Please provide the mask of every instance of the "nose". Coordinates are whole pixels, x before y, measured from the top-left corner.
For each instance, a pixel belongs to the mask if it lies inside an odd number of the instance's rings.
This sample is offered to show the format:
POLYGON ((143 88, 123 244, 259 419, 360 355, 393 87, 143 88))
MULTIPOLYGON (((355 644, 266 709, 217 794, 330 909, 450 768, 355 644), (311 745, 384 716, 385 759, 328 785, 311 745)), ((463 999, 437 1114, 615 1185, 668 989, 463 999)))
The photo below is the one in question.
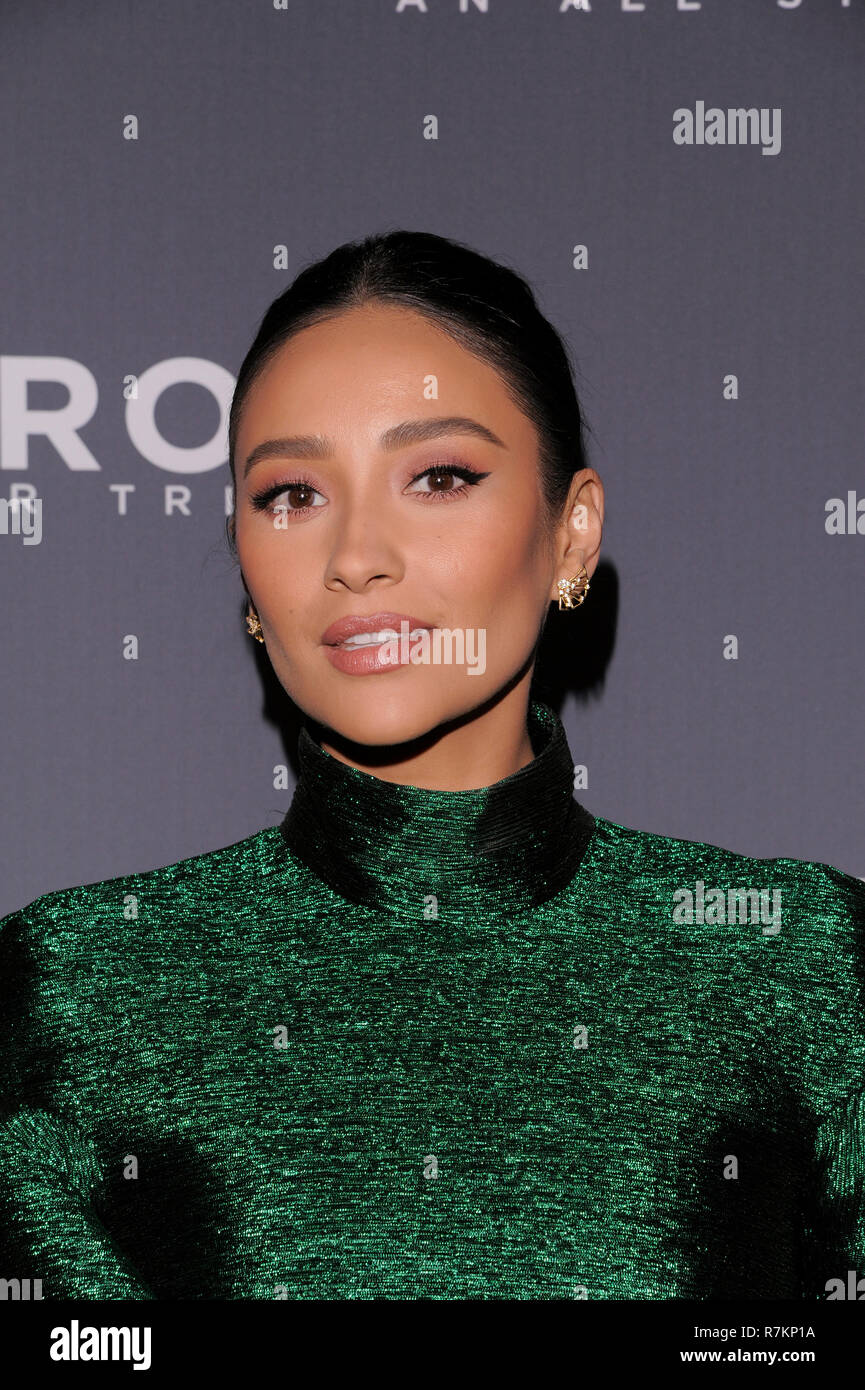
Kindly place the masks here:
POLYGON ((343 587, 359 593, 374 582, 398 583, 404 570, 400 552, 397 527, 380 495, 364 501, 357 498, 347 501, 340 515, 334 515, 332 541, 325 572, 325 585, 331 589, 343 587))

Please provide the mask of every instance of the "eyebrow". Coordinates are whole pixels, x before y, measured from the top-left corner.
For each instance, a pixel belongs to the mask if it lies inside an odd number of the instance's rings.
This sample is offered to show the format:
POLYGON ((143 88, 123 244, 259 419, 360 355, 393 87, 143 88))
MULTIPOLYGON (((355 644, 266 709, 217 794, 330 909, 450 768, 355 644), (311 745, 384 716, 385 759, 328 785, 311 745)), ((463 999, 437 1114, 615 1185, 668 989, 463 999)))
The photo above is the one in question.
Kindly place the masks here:
MULTIPOLYGON (((453 434, 473 435, 501 448, 507 447, 500 438, 484 425, 468 417, 454 416, 450 417, 436 417, 405 421, 387 430, 380 436, 379 446, 388 452, 413 444, 453 434)), ((244 480, 259 461, 274 457, 287 457, 317 459, 330 457, 333 452, 333 443, 327 436, 312 435, 277 438, 265 441, 255 447, 246 459, 243 472, 244 480)))

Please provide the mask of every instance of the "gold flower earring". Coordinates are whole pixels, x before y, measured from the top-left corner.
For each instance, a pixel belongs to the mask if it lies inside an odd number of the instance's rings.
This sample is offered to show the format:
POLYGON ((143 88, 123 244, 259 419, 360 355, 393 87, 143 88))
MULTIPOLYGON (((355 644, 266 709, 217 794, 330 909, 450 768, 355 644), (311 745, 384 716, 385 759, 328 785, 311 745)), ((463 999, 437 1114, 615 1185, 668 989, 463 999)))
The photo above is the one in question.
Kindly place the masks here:
POLYGON ((558 610, 577 608, 582 604, 589 590, 589 578, 584 564, 578 575, 558 580, 558 610))
POLYGON ((264 642, 260 621, 254 610, 246 615, 246 622, 249 635, 253 636, 256 640, 262 643, 264 642))

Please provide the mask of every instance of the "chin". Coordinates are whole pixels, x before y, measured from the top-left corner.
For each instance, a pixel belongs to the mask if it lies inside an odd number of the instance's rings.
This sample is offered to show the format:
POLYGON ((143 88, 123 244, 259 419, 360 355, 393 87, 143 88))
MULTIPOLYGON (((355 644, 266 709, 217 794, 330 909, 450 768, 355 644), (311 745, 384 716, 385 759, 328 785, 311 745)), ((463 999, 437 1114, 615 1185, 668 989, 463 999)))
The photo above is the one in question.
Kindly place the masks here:
POLYGON ((324 693, 319 685, 314 699, 301 705, 309 716, 334 734, 357 744, 377 748, 385 748, 409 742, 434 733, 441 726, 470 713, 488 699, 491 692, 483 678, 467 678, 463 675, 455 687, 424 685, 414 672, 407 672, 404 680, 397 672, 381 677, 366 677, 353 680, 350 689, 342 682, 340 689, 324 693))

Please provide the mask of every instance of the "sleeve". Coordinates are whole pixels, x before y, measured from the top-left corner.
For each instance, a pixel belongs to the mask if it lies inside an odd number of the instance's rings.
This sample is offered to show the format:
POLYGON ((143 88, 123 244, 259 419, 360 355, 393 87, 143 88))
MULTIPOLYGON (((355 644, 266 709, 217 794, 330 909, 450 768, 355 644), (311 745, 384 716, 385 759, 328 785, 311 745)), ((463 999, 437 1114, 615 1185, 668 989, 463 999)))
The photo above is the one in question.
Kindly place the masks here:
POLYGON ((865 1158, 865 1090, 859 1089, 822 1122, 817 1133, 817 1164, 820 1181, 821 1226, 824 1263, 818 1291, 824 1298, 860 1298, 865 1296, 865 1158), (857 1291, 850 1291, 851 1271, 857 1291))
POLYGON ((58 1042, 55 1029, 33 1022, 40 1005, 38 953, 23 915, 24 909, 0 921, 0 1263, 5 1280, 40 1280, 43 1299, 152 1299, 157 1297, 112 1240, 98 1214, 98 1196, 103 1177, 95 1148, 73 1118, 58 1112, 50 1100, 49 1078, 58 1042))
POLYGON ((828 865, 820 865, 822 876, 814 898, 810 922, 819 944, 818 962, 811 965, 815 996, 820 1002, 820 1017, 812 1026, 800 1023, 800 1049, 810 1055, 810 1092, 818 1097, 815 1157, 817 1196, 814 1230, 817 1260, 812 1290, 822 1299, 865 1298, 865 1011, 865 883, 828 865))

